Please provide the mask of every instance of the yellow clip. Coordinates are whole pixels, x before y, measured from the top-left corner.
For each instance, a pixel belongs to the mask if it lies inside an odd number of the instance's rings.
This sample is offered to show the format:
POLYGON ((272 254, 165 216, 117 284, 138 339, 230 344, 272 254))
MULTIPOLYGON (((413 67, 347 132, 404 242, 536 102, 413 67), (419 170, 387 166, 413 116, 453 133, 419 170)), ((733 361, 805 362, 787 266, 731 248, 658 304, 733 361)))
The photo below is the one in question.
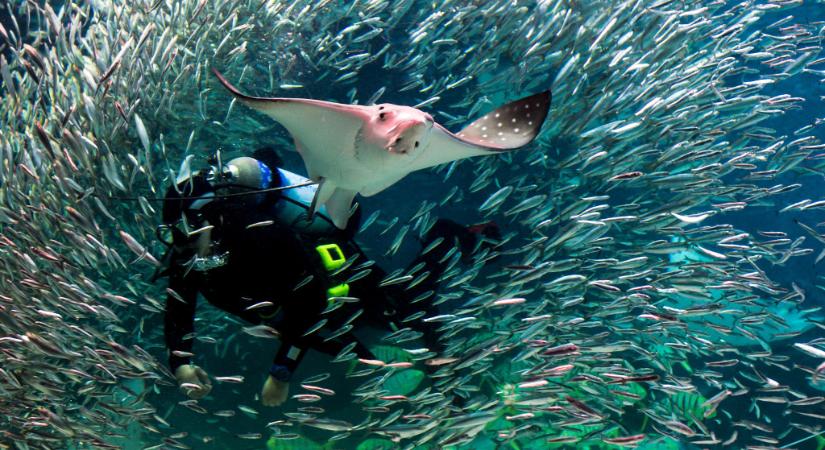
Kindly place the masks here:
POLYGON ((346 259, 340 247, 337 244, 333 243, 332 244, 320 245, 316 247, 316 250, 319 254, 322 262, 327 271, 332 271, 341 267, 346 261, 346 259))
POLYGON ((328 298, 335 297, 344 297, 348 296, 349 292, 349 285, 345 283, 339 285, 331 287, 327 291, 328 298))

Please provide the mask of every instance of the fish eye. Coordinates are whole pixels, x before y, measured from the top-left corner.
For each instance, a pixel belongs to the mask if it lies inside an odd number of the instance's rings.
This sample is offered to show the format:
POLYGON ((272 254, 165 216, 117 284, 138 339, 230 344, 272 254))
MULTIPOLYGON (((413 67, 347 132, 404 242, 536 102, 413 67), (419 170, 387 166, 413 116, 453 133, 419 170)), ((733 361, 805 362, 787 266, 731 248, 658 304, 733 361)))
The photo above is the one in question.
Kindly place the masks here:
POLYGON ((385 113, 383 112, 382 111, 379 115, 380 120, 384 120, 385 118, 385 113))
POLYGON ((416 149, 417 148, 419 147, 419 141, 415 141, 414 145, 416 149))
POLYGON ((399 136, 399 138, 397 138, 395 142, 396 144, 400 142, 402 140, 399 136))

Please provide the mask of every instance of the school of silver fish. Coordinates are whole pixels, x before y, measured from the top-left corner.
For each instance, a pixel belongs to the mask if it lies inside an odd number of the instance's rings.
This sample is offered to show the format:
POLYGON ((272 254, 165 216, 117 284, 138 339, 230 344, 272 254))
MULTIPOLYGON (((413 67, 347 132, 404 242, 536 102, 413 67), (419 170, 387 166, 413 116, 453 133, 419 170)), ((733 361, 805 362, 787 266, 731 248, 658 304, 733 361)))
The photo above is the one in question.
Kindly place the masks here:
MULTIPOLYGON (((69 0, 54 8, 49 2, 10 0, 13 27, 0 27, 0 155, 0 448, 207 448, 209 442, 288 441, 312 434, 347 448, 367 437, 387 438, 397 448, 476 447, 482 438, 519 448, 577 445, 661 448, 808 448, 825 424, 825 393, 812 387, 825 379, 825 337, 820 293, 771 279, 799 260, 809 264, 823 260, 825 235, 815 216, 825 199, 792 197, 823 180, 822 115, 787 133, 772 128, 779 118, 805 108, 806 97, 774 92, 810 77, 825 81, 825 22, 803 22, 791 16, 802 0, 693 1, 689 0, 535 0, 443 1, 69 0), (442 209, 466 207, 503 226, 503 241, 474 253, 469 269, 456 246, 436 300, 440 315, 415 314, 407 320, 439 324, 445 352, 421 348, 414 325, 384 336, 382 343, 404 349, 403 360, 359 360, 350 346, 333 360, 327 374, 300 374, 291 391, 294 401, 277 410, 255 406, 252 398, 218 408, 180 396, 165 363, 162 332, 164 285, 149 282, 164 249, 153 234, 160 219, 157 199, 176 178, 186 154, 203 161, 219 144, 228 153, 274 142, 292 147, 275 125, 237 105, 209 75, 211 66, 259 94, 306 97, 349 103, 409 99, 447 126, 465 123, 504 101, 551 87, 555 98, 544 130, 535 143, 520 152, 450 163, 422 175, 443 183, 408 214, 386 206, 363 221, 373 253, 392 257, 426 233, 442 209), (405 395, 385 386, 394 374, 426 365, 429 381, 405 395), (218 424, 206 434, 166 419, 180 408, 218 424), (775 230, 766 223, 736 221, 743 213, 798 217, 798 224, 775 230), (696 409, 674 407, 682 393, 702 395, 696 409), (331 375, 347 373, 349 392, 325 386, 331 375), (236 409, 249 421, 243 430, 221 428, 222 420, 237 420, 236 409), (642 431, 626 421, 631 408, 648 424, 642 431)), ((248 327, 213 310, 200 311, 195 352, 206 357, 244 360, 250 339, 269 349, 278 331, 262 326, 248 327)), ((255 374, 239 370, 215 374, 216 389, 249 383, 255 374)), ((396 270, 383 283, 387 285, 420 283, 415 271, 396 270)), ((331 335, 351 333, 351 323, 331 335)))

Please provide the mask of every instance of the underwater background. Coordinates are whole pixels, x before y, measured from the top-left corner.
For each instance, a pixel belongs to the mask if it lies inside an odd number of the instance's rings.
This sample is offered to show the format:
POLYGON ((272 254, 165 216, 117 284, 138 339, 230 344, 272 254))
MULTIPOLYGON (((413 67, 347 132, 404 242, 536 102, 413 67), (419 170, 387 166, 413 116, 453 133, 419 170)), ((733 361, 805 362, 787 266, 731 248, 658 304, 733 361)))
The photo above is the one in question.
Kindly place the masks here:
POLYGON ((76 2, 10 1, 1 5, 0 218, 0 446, 6 448, 378 449, 383 448, 781 448, 822 449, 825 418, 825 328, 823 268, 825 187, 823 130, 825 3, 798 1, 701 2, 697 1, 259 1, 161 0, 76 2), (444 277, 437 300, 448 363, 432 369, 412 351, 421 344, 371 329, 360 333, 384 362, 414 362, 411 368, 369 367, 350 354, 335 358, 311 351, 292 380, 289 396, 313 393, 301 384, 324 386, 335 394, 292 398, 278 408, 263 407, 257 398, 278 342, 249 335, 240 320, 198 301, 194 361, 213 377, 244 376, 243 383, 215 382, 209 397, 188 402, 167 370, 162 323, 167 281, 151 282, 156 266, 129 248, 121 233, 126 232, 159 260, 166 248, 155 238, 163 195, 188 154, 199 168, 218 150, 228 159, 267 145, 278 148, 288 170, 305 174, 304 164, 282 126, 232 100, 209 72, 214 66, 251 95, 313 98, 343 103, 416 105, 452 131, 509 101, 551 88, 553 104, 539 139, 518 152, 462 160, 411 174, 376 196, 358 199, 365 220, 379 214, 355 239, 386 271, 403 270, 421 249, 418 240, 438 216, 469 224, 493 220, 500 226, 505 242, 444 277))

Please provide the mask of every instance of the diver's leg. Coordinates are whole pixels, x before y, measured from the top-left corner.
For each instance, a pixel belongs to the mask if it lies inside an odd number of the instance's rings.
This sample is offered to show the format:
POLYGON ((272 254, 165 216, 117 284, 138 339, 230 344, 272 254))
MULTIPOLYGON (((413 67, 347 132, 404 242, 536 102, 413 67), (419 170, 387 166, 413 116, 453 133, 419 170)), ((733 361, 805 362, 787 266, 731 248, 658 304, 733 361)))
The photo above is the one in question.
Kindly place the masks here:
MULTIPOLYGON (((400 321, 421 311, 425 313, 424 317, 439 315, 438 307, 434 302, 440 279, 449 268, 455 265, 462 255, 469 255, 476 243, 476 236, 461 225, 446 219, 438 219, 422 240, 422 252, 409 264, 407 273, 414 269, 413 278, 409 283, 389 287, 390 296, 401 299, 397 302, 394 317, 400 321)), ((439 354, 445 347, 440 343, 438 329, 443 324, 423 322, 420 318, 404 324, 422 333, 425 347, 439 354)))
POLYGON ((334 357, 338 355, 345 347, 355 341, 355 346, 352 351, 360 358, 367 359, 376 359, 375 355, 356 337, 351 334, 330 340, 326 340, 320 336, 315 336, 310 339, 311 344, 311 348, 318 351, 334 357))
MULTIPOLYGON (((383 269, 374 264, 370 268, 370 273, 363 278, 350 284, 350 295, 359 298, 361 302, 354 304, 364 310, 359 320, 363 324, 392 332, 408 326, 424 334, 424 342, 428 349, 438 352, 444 349, 438 342, 438 332, 439 324, 423 322, 419 319, 407 322, 403 320, 418 312, 425 311, 425 317, 439 314, 438 309, 433 303, 439 284, 439 280, 447 269, 456 263, 456 259, 470 254, 476 245, 478 233, 488 236, 489 227, 466 227, 446 219, 438 219, 422 240, 422 252, 412 262, 405 273, 410 274, 411 269, 416 269, 410 282, 381 287, 381 282, 387 275, 383 269)), ((350 314, 337 314, 341 321, 347 318, 350 314)))
POLYGON ((439 288, 439 281, 446 271, 457 264, 459 258, 470 256, 477 242, 477 233, 472 232, 469 228, 447 219, 438 219, 422 240, 422 251, 409 265, 406 273, 414 276, 410 282, 377 289, 379 295, 391 300, 392 312, 384 321, 390 320, 400 327, 410 327, 422 333, 425 346, 432 351, 441 352, 444 346, 438 340, 440 324, 424 322, 420 319, 404 322, 405 319, 424 310, 424 317, 439 315, 438 307, 434 305, 435 295, 439 288))

